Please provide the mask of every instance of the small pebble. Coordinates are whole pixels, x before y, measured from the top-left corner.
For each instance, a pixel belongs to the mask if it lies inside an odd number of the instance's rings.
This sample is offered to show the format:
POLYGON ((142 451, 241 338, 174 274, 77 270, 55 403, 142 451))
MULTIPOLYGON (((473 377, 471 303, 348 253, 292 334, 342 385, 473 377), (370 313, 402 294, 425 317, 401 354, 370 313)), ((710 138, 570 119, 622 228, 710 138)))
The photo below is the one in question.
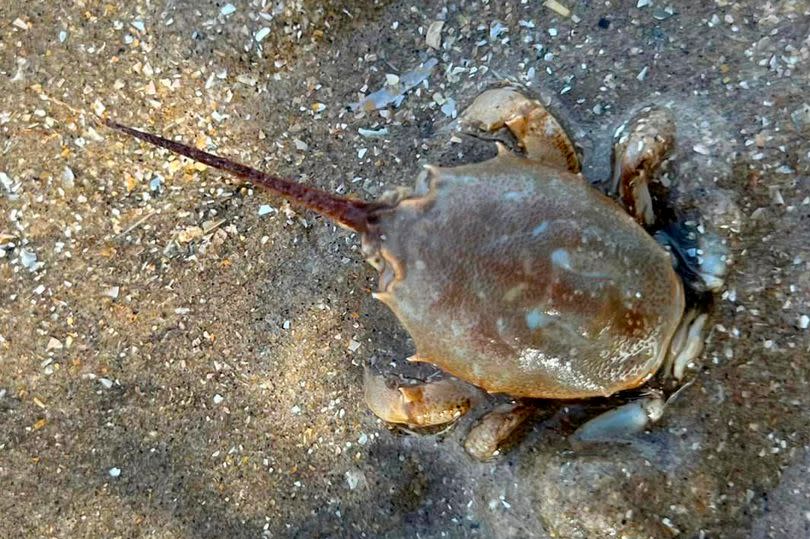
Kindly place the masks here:
POLYGON ((224 397, 219 394, 215 394, 213 397, 213 401, 215 405, 219 405, 220 404, 224 401, 224 397))
POLYGON ((74 187, 75 182, 75 177, 74 173, 70 167, 65 166, 63 170, 62 179, 63 186, 66 188, 70 188, 74 187))
POLYGON ((350 490, 355 490, 361 482, 365 480, 363 472, 358 470, 350 470, 345 473, 345 477, 347 485, 350 490))
POLYGON ((802 131, 807 128, 810 128, 810 104, 804 102, 801 106, 793 111, 790 116, 792 121, 798 130, 802 131))
POLYGON ((700 143, 693 145, 693 150, 697 153, 701 155, 710 155, 710 150, 704 145, 700 143))
POLYGON ((266 27, 263 27, 254 34, 254 39, 256 42, 260 42, 266 38, 270 33, 270 28, 266 27))
POLYGON ((221 15, 226 16, 228 16, 236 12, 236 8, 233 4, 229 3, 223 6, 220 10, 221 15))
POLYGON ((653 13, 653 18, 657 20, 661 21, 665 20, 674 15, 674 11, 670 8, 664 9, 657 8, 653 13))
POLYGON ((388 128, 383 128, 375 130, 369 129, 359 128, 358 131, 359 134, 364 137, 369 138, 384 137, 382 136, 388 135, 388 128))
POLYGON ((120 476, 121 474, 121 469, 117 467, 113 467, 109 469, 108 473, 111 477, 116 478, 120 476))
POLYGON ((769 188, 769 190, 773 204, 780 205, 784 205, 785 203, 781 190, 776 186, 771 187, 773 188, 769 188))
POLYGON ((20 252, 20 261, 23 266, 30 271, 32 271, 35 269, 37 262, 37 257, 36 253, 28 248, 23 248, 20 252))
POLYGON ((426 44, 430 47, 434 49, 439 49, 441 46, 441 32, 444 25, 444 21, 434 21, 429 27, 426 34, 426 44))
POLYGON ((201 237, 204 233, 203 229, 198 226, 189 226, 179 233, 177 239, 182 243, 188 243, 197 239, 201 237))
POLYGON ((491 39, 495 39, 499 37, 502 33, 508 32, 508 28, 498 21, 494 21, 491 25, 489 35, 491 39))
POLYGON ((10 176, 6 173, 0 171, 0 186, 1 184, 8 193, 13 193, 15 188, 14 182, 10 176))
POLYGON ((159 175, 155 175, 150 181, 149 186, 151 191, 160 191, 163 183, 163 177, 159 175))
POLYGON ((441 112, 448 117, 455 118, 457 114, 457 109, 455 100, 451 98, 447 98, 445 102, 441 107, 441 112))
POLYGON ((800 329, 807 329, 810 325, 810 316, 806 315, 807 314, 802 314, 799 318, 798 325, 800 329))
POLYGON ((570 14, 570 10, 566 6, 555 0, 546 0, 543 5, 548 8, 555 12, 563 17, 568 17, 570 14))
POLYGON ((236 77, 237 81, 248 86, 255 86, 258 82, 256 78, 248 74, 241 74, 236 77))
POLYGON ((424 81, 428 79, 433 69, 438 63, 437 58, 429 58, 419 67, 403 74, 399 78, 400 84, 393 88, 389 86, 383 86, 383 88, 368 95, 359 102, 351 105, 352 110, 362 109, 367 111, 378 110, 392 104, 398 107, 405 98, 405 94, 411 89, 419 85, 424 81))

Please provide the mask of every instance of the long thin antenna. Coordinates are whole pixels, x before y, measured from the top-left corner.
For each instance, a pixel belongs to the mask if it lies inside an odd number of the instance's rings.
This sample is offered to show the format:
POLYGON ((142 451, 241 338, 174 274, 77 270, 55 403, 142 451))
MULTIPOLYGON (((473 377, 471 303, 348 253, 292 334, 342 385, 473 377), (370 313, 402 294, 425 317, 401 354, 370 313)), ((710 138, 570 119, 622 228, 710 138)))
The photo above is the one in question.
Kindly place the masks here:
POLYGON ((279 177, 270 175, 234 161, 152 134, 134 129, 110 120, 104 120, 105 125, 149 143, 166 149, 212 167, 225 171, 249 181, 292 202, 323 215, 352 230, 363 233, 367 231, 369 216, 372 211, 381 207, 380 203, 370 203, 357 199, 346 198, 279 177))

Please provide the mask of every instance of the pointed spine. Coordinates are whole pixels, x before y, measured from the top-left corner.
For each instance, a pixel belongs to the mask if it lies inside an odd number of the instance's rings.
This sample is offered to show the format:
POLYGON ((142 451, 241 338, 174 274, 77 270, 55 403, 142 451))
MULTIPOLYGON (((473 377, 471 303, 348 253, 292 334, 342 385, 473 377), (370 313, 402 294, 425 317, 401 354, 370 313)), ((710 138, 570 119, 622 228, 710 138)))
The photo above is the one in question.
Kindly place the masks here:
POLYGON ((378 203, 371 203, 360 200, 342 197, 286 179, 268 174, 226 158, 209 153, 187 145, 129 127, 110 120, 104 120, 105 125, 156 146, 164 148, 204 164, 245 179, 273 193, 333 220, 349 229, 362 233, 367 232, 370 213, 383 206, 378 203))

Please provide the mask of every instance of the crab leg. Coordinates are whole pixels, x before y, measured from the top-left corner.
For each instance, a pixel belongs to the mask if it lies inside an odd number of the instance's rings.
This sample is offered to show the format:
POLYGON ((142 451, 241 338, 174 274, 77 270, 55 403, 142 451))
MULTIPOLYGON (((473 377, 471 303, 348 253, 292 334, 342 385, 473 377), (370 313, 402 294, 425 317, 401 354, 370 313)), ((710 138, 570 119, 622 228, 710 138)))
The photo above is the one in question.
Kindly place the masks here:
POLYGON ((589 443, 619 441, 626 440, 629 436, 642 432, 649 424, 661 419, 666 404, 662 396, 655 395, 637 400, 608 411, 590 420, 576 430, 570 439, 575 443, 589 443))
POLYGON ((673 338, 664 368, 666 374, 680 381, 688 364, 699 356, 703 349, 704 343, 703 329, 708 318, 707 314, 691 311, 684 316, 673 338))
POLYGON ((645 108, 628 124, 624 124, 617 130, 614 157, 612 191, 618 194, 627 211, 642 225, 652 225, 655 220, 648 184, 661 164, 666 158, 674 144, 675 132, 674 120, 668 110, 656 108, 645 108))
POLYGON ((465 442, 465 449, 472 456, 481 461, 485 461, 497 455, 499 448, 531 414, 533 410, 530 406, 519 403, 513 403, 500 406, 485 415, 469 432, 465 442))

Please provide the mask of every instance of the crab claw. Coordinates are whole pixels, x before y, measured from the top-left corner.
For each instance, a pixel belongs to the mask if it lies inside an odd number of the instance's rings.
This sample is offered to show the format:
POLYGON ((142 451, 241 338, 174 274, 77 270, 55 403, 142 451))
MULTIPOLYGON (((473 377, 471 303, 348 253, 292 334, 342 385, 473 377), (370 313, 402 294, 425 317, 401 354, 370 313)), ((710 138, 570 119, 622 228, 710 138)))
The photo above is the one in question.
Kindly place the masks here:
POLYGON ((581 168, 575 147, 556 118, 537 100, 530 99, 514 88, 507 87, 492 89, 484 92, 463 112, 461 120, 463 126, 476 128, 489 133, 505 127, 513 134, 530 159, 577 173, 581 168))
POLYGON ((470 385, 453 378, 447 378, 434 382, 395 388, 388 387, 384 376, 372 373, 367 367, 364 372, 364 399, 373 413, 385 421, 419 427, 439 425, 451 422, 467 412, 479 395, 478 391, 470 385))

